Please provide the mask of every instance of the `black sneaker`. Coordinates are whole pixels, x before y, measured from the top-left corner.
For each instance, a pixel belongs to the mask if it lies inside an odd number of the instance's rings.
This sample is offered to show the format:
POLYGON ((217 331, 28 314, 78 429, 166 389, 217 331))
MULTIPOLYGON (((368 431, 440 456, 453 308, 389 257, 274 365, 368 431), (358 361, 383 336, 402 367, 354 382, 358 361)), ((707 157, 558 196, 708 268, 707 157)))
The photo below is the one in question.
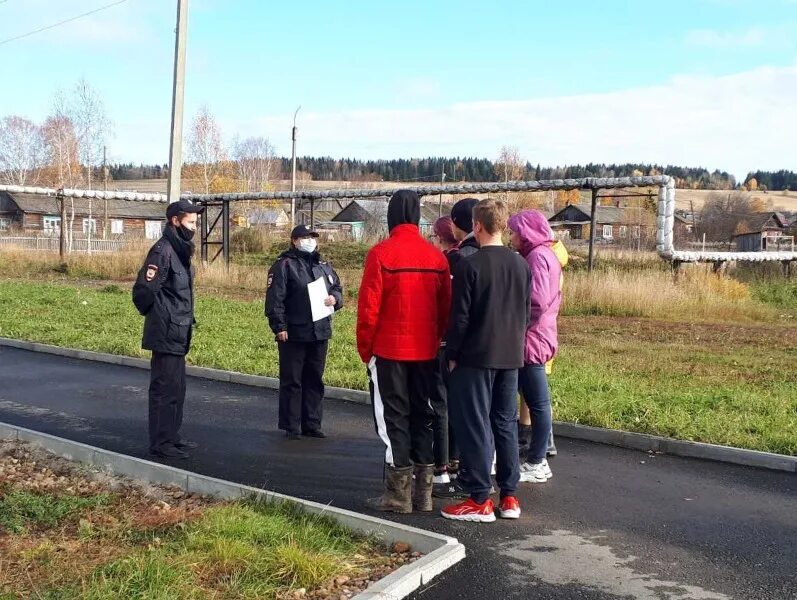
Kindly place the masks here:
POLYGON ((157 448, 150 448, 150 454, 156 457, 166 459, 187 459, 190 455, 182 450, 172 445, 168 445, 157 448))
POLYGON ((302 433, 302 436, 322 439, 327 437, 325 433, 322 430, 319 429, 315 430, 309 430, 302 433))
POLYGON ((437 498, 452 499, 466 499, 470 497, 470 492, 464 489, 464 488, 456 478, 448 483, 434 484, 432 495, 437 498))
POLYGON ((287 431, 286 434, 286 438, 289 440, 294 441, 299 440, 301 439, 301 435, 299 433, 287 431))
POLYGON ((182 450, 193 449, 197 449, 200 445, 196 442, 188 440, 182 440, 175 443, 174 446, 178 449, 182 450))

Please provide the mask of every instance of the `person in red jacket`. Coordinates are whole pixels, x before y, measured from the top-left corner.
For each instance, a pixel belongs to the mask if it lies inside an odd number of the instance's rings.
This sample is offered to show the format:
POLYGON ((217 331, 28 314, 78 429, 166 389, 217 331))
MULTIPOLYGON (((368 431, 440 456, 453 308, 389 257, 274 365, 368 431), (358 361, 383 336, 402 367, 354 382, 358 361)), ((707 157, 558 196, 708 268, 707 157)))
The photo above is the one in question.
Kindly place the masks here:
POLYGON ((384 495, 368 501, 370 507, 377 510, 403 513, 432 510, 433 453, 432 414, 429 399, 438 366, 437 353, 446 328, 451 296, 450 272, 446 258, 421 236, 418 225, 420 218, 420 199, 414 191, 398 189, 389 200, 387 215, 390 237, 372 248, 367 255, 359 296, 356 333, 359 356, 368 366, 371 396, 377 433, 386 446, 386 474, 384 495), (413 474, 416 484, 412 494, 413 474))

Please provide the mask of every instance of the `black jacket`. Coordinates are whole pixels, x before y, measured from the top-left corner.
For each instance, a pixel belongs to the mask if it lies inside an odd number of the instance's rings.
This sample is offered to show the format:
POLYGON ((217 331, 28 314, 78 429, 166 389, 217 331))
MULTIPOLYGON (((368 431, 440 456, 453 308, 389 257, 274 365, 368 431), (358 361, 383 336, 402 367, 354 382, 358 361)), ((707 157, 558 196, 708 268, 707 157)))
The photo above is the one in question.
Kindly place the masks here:
POLYGON ((524 351, 525 335, 530 316, 530 274, 527 262, 518 254, 504 246, 486 246, 467 258, 461 260, 453 277, 452 308, 447 337, 446 358, 464 366, 489 369, 516 369, 524 366, 524 351))
POLYGON ((193 271, 185 247, 182 253, 175 249, 175 245, 191 245, 177 238, 173 227, 167 226, 163 236, 150 250, 137 278, 132 291, 133 301, 140 314, 145 316, 142 344, 143 349, 166 354, 179 355, 186 355, 189 351, 194 320, 193 271))
POLYGON ((269 270, 265 303, 265 311, 270 327, 275 334, 287 331, 289 341, 307 342, 326 340, 332 337, 331 316, 313 323, 307 285, 320 278, 325 281, 328 293, 336 298, 335 311, 343 307, 342 285, 339 278, 330 264, 322 260, 318 252, 310 254, 292 247, 281 255, 269 270))
POLYGON ((473 235, 465 239, 451 252, 446 255, 448 259, 451 272, 453 277, 457 264, 463 259, 473 255, 479 250, 479 244, 473 235))

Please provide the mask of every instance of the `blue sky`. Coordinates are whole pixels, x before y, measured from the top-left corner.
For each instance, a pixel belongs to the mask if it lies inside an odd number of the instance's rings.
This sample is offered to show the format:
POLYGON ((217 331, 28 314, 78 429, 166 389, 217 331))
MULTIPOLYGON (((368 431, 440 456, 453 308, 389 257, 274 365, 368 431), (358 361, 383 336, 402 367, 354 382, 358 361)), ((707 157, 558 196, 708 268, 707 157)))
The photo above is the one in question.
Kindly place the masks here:
MULTIPOLYGON (((494 157, 502 144, 516 145, 528 160, 545 164, 624 161, 658 161, 726 169, 741 175, 754 168, 797 168, 797 149, 783 131, 794 131, 797 112, 797 5, 796 0, 736 0, 561 2, 495 0, 491 2, 292 2, 191 0, 186 93, 187 120, 205 102, 218 118, 226 135, 267 135, 282 153, 290 152, 290 121, 299 104, 300 153, 371 158, 444 154, 494 157)), ((167 161, 175 5, 174 0, 128 0, 123 4, 52 30, 0 46, 0 116, 17 113, 39 121, 49 112, 54 91, 85 77, 102 95, 116 128, 109 145, 114 160, 167 161)), ((111 0, 8 0, 0 3, 0 41, 101 6, 111 0)))

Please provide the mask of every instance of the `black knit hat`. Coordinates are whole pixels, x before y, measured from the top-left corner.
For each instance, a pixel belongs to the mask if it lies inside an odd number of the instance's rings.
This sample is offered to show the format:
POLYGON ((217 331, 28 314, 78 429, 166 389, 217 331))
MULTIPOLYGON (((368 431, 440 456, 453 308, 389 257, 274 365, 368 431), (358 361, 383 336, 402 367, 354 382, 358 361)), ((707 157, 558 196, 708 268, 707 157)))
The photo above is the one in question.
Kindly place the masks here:
POLYGON ((454 224, 459 229, 468 233, 472 232, 473 228, 473 217, 472 219, 473 208, 478 204, 479 200, 475 198, 465 198, 454 204, 451 211, 451 217, 454 224))

